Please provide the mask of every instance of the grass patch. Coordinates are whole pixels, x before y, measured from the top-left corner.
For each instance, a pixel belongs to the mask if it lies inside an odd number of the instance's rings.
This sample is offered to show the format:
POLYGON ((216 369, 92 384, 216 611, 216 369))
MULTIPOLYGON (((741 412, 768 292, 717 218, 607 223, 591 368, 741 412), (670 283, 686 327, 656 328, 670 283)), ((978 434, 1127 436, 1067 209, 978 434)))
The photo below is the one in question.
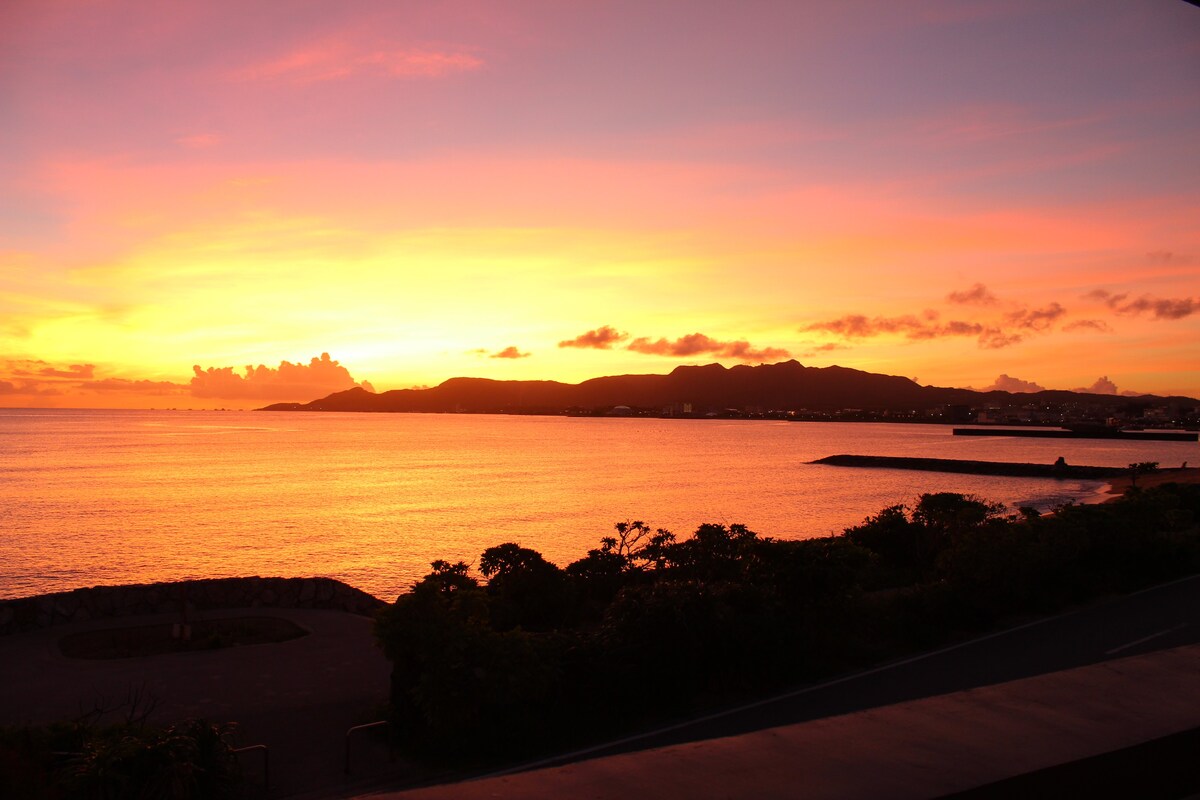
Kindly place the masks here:
POLYGON ((59 642, 60 649, 65 657, 85 659, 108 659, 137 657, 170 653, 220 649, 228 647, 281 642, 307 635, 307 631, 289 620, 276 617, 239 617, 235 618, 204 620, 193 623, 190 640, 173 638, 173 623, 78 632, 64 637, 59 642))

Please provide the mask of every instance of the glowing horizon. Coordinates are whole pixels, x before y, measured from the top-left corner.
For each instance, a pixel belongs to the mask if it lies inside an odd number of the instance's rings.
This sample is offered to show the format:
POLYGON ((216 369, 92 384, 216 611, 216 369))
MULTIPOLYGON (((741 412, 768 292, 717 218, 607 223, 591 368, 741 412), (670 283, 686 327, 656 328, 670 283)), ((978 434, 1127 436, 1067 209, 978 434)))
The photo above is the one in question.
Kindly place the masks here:
POLYGON ((681 363, 756 363, 788 359, 901 375, 939 386, 1034 385, 1200 397, 1200 158, 1200 10, 1181 2, 980 4, 927 0, 897 7, 853 3, 615 4, 579 9, 538 2, 415 4, 366 1, 334 6, 217 2, 194 8, 133 2, 17 3, 0 8, 0 105, 11 122, 0 131, 0 406, 219 407, 308 400, 365 380, 381 391, 470 376, 576 382, 600 375, 667 372, 681 363))

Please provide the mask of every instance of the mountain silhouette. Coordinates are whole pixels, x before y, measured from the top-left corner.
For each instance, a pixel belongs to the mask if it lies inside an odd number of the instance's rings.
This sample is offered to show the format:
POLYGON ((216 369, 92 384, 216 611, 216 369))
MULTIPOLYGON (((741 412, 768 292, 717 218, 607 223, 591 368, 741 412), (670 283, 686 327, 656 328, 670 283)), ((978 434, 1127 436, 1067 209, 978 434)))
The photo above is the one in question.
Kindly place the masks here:
MULTIPOLYGON (((538 413, 560 414, 572 410, 588 413, 620 406, 654 410, 671 409, 676 413, 689 404, 696 415, 727 408, 788 411, 792 410, 833 411, 851 407, 870 411, 924 409, 947 405, 1000 405, 1074 402, 1084 406, 1110 405, 1135 401, 1129 398, 1051 390, 1026 394, 923 386, 908 378, 873 373, 836 366, 814 368, 791 360, 774 364, 725 366, 716 363, 700 366, 679 366, 667 375, 647 374, 600 377, 573 384, 550 381, 507 381, 464 377, 452 378, 432 388, 394 390, 376 394, 357 387, 306 403, 278 403, 259 410, 390 412, 538 413)), ((1145 395, 1137 400, 1196 403, 1192 398, 1167 398, 1145 395)))

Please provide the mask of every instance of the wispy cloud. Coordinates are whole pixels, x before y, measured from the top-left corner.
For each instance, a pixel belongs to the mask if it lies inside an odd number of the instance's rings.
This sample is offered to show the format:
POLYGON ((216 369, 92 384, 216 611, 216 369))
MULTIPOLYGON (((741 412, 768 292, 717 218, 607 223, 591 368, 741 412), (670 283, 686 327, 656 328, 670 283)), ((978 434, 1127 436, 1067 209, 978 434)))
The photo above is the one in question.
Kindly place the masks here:
POLYGON ((1112 328, 1108 324, 1101 320, 1087 319, 1082 319, 1065 324, 1062 329, 1065 333, 1080 330, 1092 330, 1097 332, 1108 333, 1112 332, 1112 328))
POLYGON ((234 80, 251 81, 269 81, 282 80, 302 84, 345 79, 358 75, 366 75, 389 78, 432 78, 479 69, 485 65, 481 58, 461 48, 453 49, 433 45, 410 47, 376 47, 343 40, 332 39, 308 44, 276 57, 247 65, 230 74, 234 80))
POLYGON ((863 339, 886 335, 897 334, 914 341, 959 337, 978 337, 980 346, 987 348, 1004 347, 1019 342, 1021 338, 1019 334, 1004 333, 1000 328, 963 320, 938 321, 936 314, 928 313, 923 317, 908 315, 891 317, 879 316, 873 317, 857 314, 849 314, 838 318, 813 323, 801 329, 804 332, 818 332, 829 333, 847 339, 863 339))
POLYGON ((223 141, 223 137, 210 133, 201 133, 182 136, 175 139, 176 144, 192 149, 206 149, 218 145, 223 141))
POLYGON ((89 380, 94 376, 95 364, 74 364, 64 367, 57 367, 41 360, 29 360, 27 361, 9 361, 6 366, 6 370, 10 376, 38 380, 54 379, 77 380, 89 380))
POLYGON ((811 347, 800 354, 801 357, 808 358, 820 354, 845 349, 849 349, 847 345, 841 343, 829 342, 811 347))
POLYGON ((1195 262, 1191 256, 1184 254, 1180 254, 1165 250, 1159 250, 1146 253, 1147 259, 1151 264, 1161 265, 1165 264, 1180 265, 1189 265, 1195 262))
POLYGON ((98 380, 90 381, 82 386, 81 390, 89 393, 112 394, 132 394, 154 396, 175 396, 188 394, 188 387, 171 381, 135 380, 119 378, 107 378, 98 380))
POLYGON ((1064 118, 1044 114, 1040 117, 1030 109, 999 104, 954 109, 951 113, 923 120, 916 126, 914 132, 922 142, 939 147, 950 145, 975 144, 1024 137, 1094 124, 1102 118, 1098 114, 1064 118))
POLYGON ((958 304, 977 305, 993 305, 997 303, 996 297, 981 283, 976 283, 970 288, 966 290, 952 292, 947 296, 947 300, 952 303, 958 304))
POLYGON ((16 382, 4 380, 0 380, 0 395, 33 397, 38 396, 55 396, 63 394, 62 390, 54 387, 41 384, 35 381, 24 381, 16 382))
POLYGON ((59 397, 82 394, 119 393, 146 395, 183 395, 188 393, 187 385, 166 381, 135 380, 113 377, 97 378, 97 366, 90 364, 55 365, 39 359, 0 361, 0 395, 35 397, 59 397))
MULTIPOLYGON (((948 304, 960 306, 975 306, 974 319, 944 318, 938 310, 926 309, 919 314, 883 315, 870 316, 853 313, 811 323, 801 328, 800 332, 829 334, 845 340, 857 340, 888 336, 900 336, 912 342, 951 338, 974 337, 979 347, 985 349, 1000 349, 1020 343, 1030 336, 1044 334, 1056 329, 1068 315, 1068 310, 1057 301, 1033 308, 1020 304, 1006 303, 1008 310, 989 310, 1002 303, 983 283, 976 283, 969 288, 950 292, 945 298, 948 304)), ((1080 320, 1063 326, 1064 330, 1090 329, 1103 331, 1108 329, 1104 323, 1094 320, 1080 320)))

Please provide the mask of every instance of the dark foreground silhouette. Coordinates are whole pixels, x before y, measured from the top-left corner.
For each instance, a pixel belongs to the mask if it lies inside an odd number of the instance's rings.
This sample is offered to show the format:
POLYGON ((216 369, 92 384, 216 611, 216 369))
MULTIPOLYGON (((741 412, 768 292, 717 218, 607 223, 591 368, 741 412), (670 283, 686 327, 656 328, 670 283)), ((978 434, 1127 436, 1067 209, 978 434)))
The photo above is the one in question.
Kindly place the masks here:
MULTIPOLYGON (((582 558, 561 570, 533 551, 510 543, 485 550, 473 575, 467 565, 435 562, 432 572, 378 615, 376 634, 392 664, 391 726, 414 754, 463 766, 570 748, 639 728, 947 642, 1020 618, 1190 574, 1200 570, 1200 485, 1167 485, 1132 489, 1116 502, 1099 506, 1067 506, 1050 515, 1008 509, 959 494, 925 494, 911 507, 888 507, 838 536, 806 541, 773 541, 738 525, 704 525, 684 541, 638 522, 625 523, 582 558)), ((86 718, 52 726, 0 730, 0 797, 202 797, 245 796, 228 730, 201 721, 160 729, 147 724, 147 708, 132 701, 117 726, 86 718)))
POLYGON ((686 541, 638 522, 623 523, 586 556, 562 569, 512 542, 485 550, 477 566, 483 582, 463 563, 434 562, 432 572, 378 616, 377 635, 392 663, 392 726, 413 750, 461 764, 563 748, 878 661, 980 632, 1017 616, 1044 613, 1104 595, 1122 593, 1200 569, 1200 486, 1171 484, 1147 490, 1132 490, 1117 502, 1095 506, 1067 506, 1048 516, 1026 509, 1011 514, 1001 506, 958 494, 926 494, 912 507, 889 507, 839 536, 803 541, 779 541, 758 536, 743 526, 703 525, 686 541))

